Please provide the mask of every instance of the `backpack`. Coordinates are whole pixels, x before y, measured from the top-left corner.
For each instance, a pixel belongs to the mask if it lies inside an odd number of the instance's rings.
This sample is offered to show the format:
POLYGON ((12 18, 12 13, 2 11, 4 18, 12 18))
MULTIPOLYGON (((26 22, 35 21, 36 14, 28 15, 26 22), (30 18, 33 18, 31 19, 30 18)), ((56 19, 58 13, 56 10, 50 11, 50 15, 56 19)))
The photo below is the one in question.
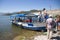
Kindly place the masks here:
POLYGON ((53 27, 51 28, 56 28, 56 23, 53 19, 52 22, 49 24, 53 27))

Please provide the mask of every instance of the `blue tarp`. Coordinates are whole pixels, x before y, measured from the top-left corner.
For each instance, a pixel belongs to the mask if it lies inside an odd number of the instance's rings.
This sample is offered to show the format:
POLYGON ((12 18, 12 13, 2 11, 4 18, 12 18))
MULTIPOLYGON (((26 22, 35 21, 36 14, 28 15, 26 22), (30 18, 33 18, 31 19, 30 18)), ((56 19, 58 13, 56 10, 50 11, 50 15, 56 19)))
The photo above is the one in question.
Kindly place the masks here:
POLYGON ((24 14, 20 14, 16 15, 16 17, 24 17, 26 15, 24 14))
POLYGON ((23 17, 26 15, 24 14, 14 14, 16 15, 12 15, 11 14, 10 19, 14 19, 16 16, 16 18, 23 17))

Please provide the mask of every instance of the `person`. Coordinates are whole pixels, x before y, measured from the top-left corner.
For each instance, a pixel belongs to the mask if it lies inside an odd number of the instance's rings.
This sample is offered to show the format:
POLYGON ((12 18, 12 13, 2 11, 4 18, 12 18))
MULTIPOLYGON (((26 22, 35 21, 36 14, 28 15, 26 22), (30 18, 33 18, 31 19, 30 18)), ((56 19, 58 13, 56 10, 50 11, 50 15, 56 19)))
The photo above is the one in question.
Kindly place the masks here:
POLYGON ((14 21, 16 22, 16 17, 14 17, 14 21))
POLYGON ((22 22, 24 21, 20 18, 18 18, 18 22, 22 22))
POLYGON ((52 37, 53 28, 52 24, 53 25, 52 21, 53 21, 52 15, 49 15, 49 17, 46 21, 47 33, 47 39, 50 40, 51 36, 52 37))
POLYGON ((38 17, 38 21, 40 22, 44 21, 42 19, 42 11, 40 11, 40 13, 38 17))
POLYGON ((60 30, 60 15, 57 15, 56 22, 57 26, 57 30, 60 30))
POLYGON ((42 22, 45 22, 48 17, 47 11, 44 7, 42 13, 42 22))
POLYGON ((32 18, 29 19, 31 24, 32 21, 32 18))

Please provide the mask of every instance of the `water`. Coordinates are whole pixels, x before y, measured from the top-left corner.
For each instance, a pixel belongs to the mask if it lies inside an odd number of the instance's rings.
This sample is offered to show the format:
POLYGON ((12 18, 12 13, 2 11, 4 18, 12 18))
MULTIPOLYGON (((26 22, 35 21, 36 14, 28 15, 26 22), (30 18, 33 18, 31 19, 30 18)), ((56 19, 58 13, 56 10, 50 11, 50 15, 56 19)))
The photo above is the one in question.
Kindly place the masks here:
POLYGON ((36 31, 28 30, 20 28, 20 26, 12 25, 12 23, 10 21, 10 16, 6 16, 0 15, 0 40, 12 40, 16 37, 19 36, 23 37, 21 36, 28 38, 29 38, 37 34, 41 34, 36 31))

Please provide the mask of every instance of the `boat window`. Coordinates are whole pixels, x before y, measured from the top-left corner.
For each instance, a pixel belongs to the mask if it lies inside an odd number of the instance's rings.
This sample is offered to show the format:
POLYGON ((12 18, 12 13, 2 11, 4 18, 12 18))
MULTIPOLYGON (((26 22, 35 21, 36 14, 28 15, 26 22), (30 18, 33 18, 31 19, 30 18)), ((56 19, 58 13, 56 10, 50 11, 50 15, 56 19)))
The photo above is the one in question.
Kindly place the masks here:
POLYGON ((32 22, 30 23, 37 22, 38 18, 39 17, 34 17, 30 16, 28 17, 14 17, 13 20, 15 21, 24 22, 29 23, 32 22))
POLYGON ((30 23, 34 22, 37 22, 38 18, 36 17, 25 17, 24 21, 25 19, 25 22, 32 22, 30 23))

